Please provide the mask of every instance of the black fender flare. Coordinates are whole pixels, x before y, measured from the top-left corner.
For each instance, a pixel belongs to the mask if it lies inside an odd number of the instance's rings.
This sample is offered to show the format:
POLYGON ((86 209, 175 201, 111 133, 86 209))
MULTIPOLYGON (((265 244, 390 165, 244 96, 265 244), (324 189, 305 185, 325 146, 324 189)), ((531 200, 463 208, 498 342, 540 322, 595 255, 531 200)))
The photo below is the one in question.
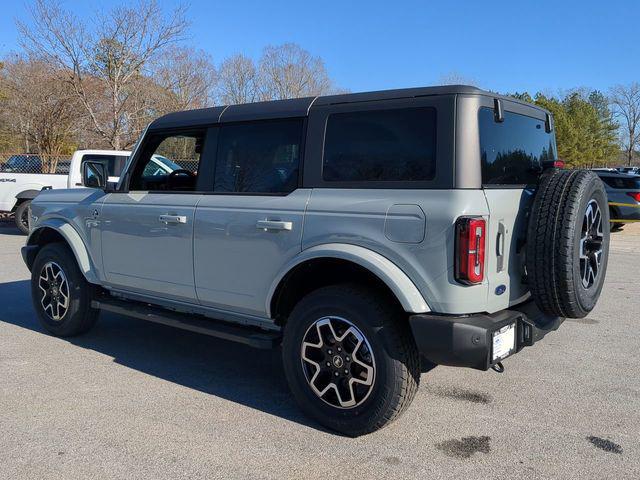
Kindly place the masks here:
POLYGON ((42 190, 29 189, 31 190, 26 190, 19 193, 14 197, 18 200, 33 200, 41 191, 42 190))

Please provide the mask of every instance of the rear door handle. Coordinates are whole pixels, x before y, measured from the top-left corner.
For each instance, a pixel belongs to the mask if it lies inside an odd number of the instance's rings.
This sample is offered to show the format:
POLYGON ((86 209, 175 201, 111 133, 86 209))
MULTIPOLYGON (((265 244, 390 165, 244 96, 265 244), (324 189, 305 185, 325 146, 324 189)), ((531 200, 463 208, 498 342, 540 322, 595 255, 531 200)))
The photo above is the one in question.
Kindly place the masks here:
POLYGON ((159 221, 166 224, 186 224, 187 222, 187 218, 186 216, 174 215, 160 215, 159 217, 159 221))
POLYGON ((262 229, 266 231, 270 230, 281 231, 291 231, 293 227, 293 222, 289 221, 261 220, 257 222, 256 226, 258 229, 262 229))

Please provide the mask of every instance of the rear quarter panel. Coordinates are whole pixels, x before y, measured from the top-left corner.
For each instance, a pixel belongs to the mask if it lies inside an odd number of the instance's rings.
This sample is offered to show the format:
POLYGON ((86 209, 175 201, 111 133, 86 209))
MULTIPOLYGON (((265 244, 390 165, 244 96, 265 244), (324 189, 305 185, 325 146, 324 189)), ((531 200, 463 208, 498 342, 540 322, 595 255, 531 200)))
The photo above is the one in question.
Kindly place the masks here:
POLYGON ((488 216, 487 203, 482 190, 478 190, 340 189, 313 189, 307 211, 303 236, 303 250, 322 244, 339 243, 358 245, 376 252, 391 260, 411 279, 425 299, 430 309, 435 312, 462 314, 486 310, 487 296, 487 284, 464 286, 454 280, 455 219, 463 215, 488 216), (414 214, 417 210, 409 208, 392 208, 395 206, 417 206, 424 214, 424 234, 421 239, 416 234, 416 225, 419 215, 414 214), (394 225, 394 233, 389 236, 389 228, 384 226, 391 221, 394 225), (406 223, 406 241, 402 241, 402 223, 406 223))

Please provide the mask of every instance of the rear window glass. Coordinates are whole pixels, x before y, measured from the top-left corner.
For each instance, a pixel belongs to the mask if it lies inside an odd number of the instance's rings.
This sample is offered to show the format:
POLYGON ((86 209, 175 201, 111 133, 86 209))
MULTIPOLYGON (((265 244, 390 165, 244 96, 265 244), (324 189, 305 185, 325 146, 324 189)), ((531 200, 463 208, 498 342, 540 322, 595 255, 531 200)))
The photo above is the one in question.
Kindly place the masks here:
POLYGON ((82 157, 82 161, 83 163, 87 161, 105 163, 109 177, 119 177, 124 169, 124 167, 129 157, 128 156, 120 155, 92 154, 87 154, 82 157))
POLYGON ((609 186, 613 188, 635 190, 640 188, 640 179, 609 176, 601 176, 601 179, 609 186))
POLYGON ((434 179, 436 156, 436 110, 430 106, 420 108, 396 109, 339 113, 330 115, 327 122, 323 166, 323 177, 324 181, 345 182, 382 181, 426 181, 434 179))
POLYGON ((504 121, 499 123, 494 120, 494 109, 484 107, 479 110, 479 129, 483 185, 526 185, 535 183, 542 170, 542 162, 556 160, 556 150, 555 137, 553 133, 545 133, 545 121, 511 112, 504 112, 504 121))

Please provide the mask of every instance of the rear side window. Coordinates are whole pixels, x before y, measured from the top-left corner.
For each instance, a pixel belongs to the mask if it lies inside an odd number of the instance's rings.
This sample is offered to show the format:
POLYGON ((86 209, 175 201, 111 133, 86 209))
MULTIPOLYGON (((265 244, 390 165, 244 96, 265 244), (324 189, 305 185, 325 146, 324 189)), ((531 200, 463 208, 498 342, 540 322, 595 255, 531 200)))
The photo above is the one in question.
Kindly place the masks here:
POLYGON ((341 182, 384 181, 431 181, 435 175, 436 149, 436 110, 431 107, 350 112, 333 114, 328 117, 326 130, 323 163, 323 177, 324 181, 341 182))
POLYGON ((619 189, 640 190, 640 180, 633 178, 629 178, 609 176, 601 176, 601 179, 610 187, 619 189))
POLYGON ((556 160, 556 150, 555 137, 553 133, 545 133, 545 121, 511 112, 504 112, 504 121, 499 123, 494 120, 494 110, 484 107, 479 110, 479 127, 483 185, 527 185, 535 183, 542 170, 542 162, 556 160))
POLYGON ((119 177, 124 169, 126 163, 129 157, 122 155, 91 154, 87 154, 82 157, 82 163, 87 162, 97 162, 104 163, 106 166, 107 173, 109 177, 119 177))
POLYGON ((296 189, 298 184, 301 145, 303 125, 303 119, 286 119, 226 125, 221 127, 216 160, 214 192, 259 193, 288 193, 296 189))

